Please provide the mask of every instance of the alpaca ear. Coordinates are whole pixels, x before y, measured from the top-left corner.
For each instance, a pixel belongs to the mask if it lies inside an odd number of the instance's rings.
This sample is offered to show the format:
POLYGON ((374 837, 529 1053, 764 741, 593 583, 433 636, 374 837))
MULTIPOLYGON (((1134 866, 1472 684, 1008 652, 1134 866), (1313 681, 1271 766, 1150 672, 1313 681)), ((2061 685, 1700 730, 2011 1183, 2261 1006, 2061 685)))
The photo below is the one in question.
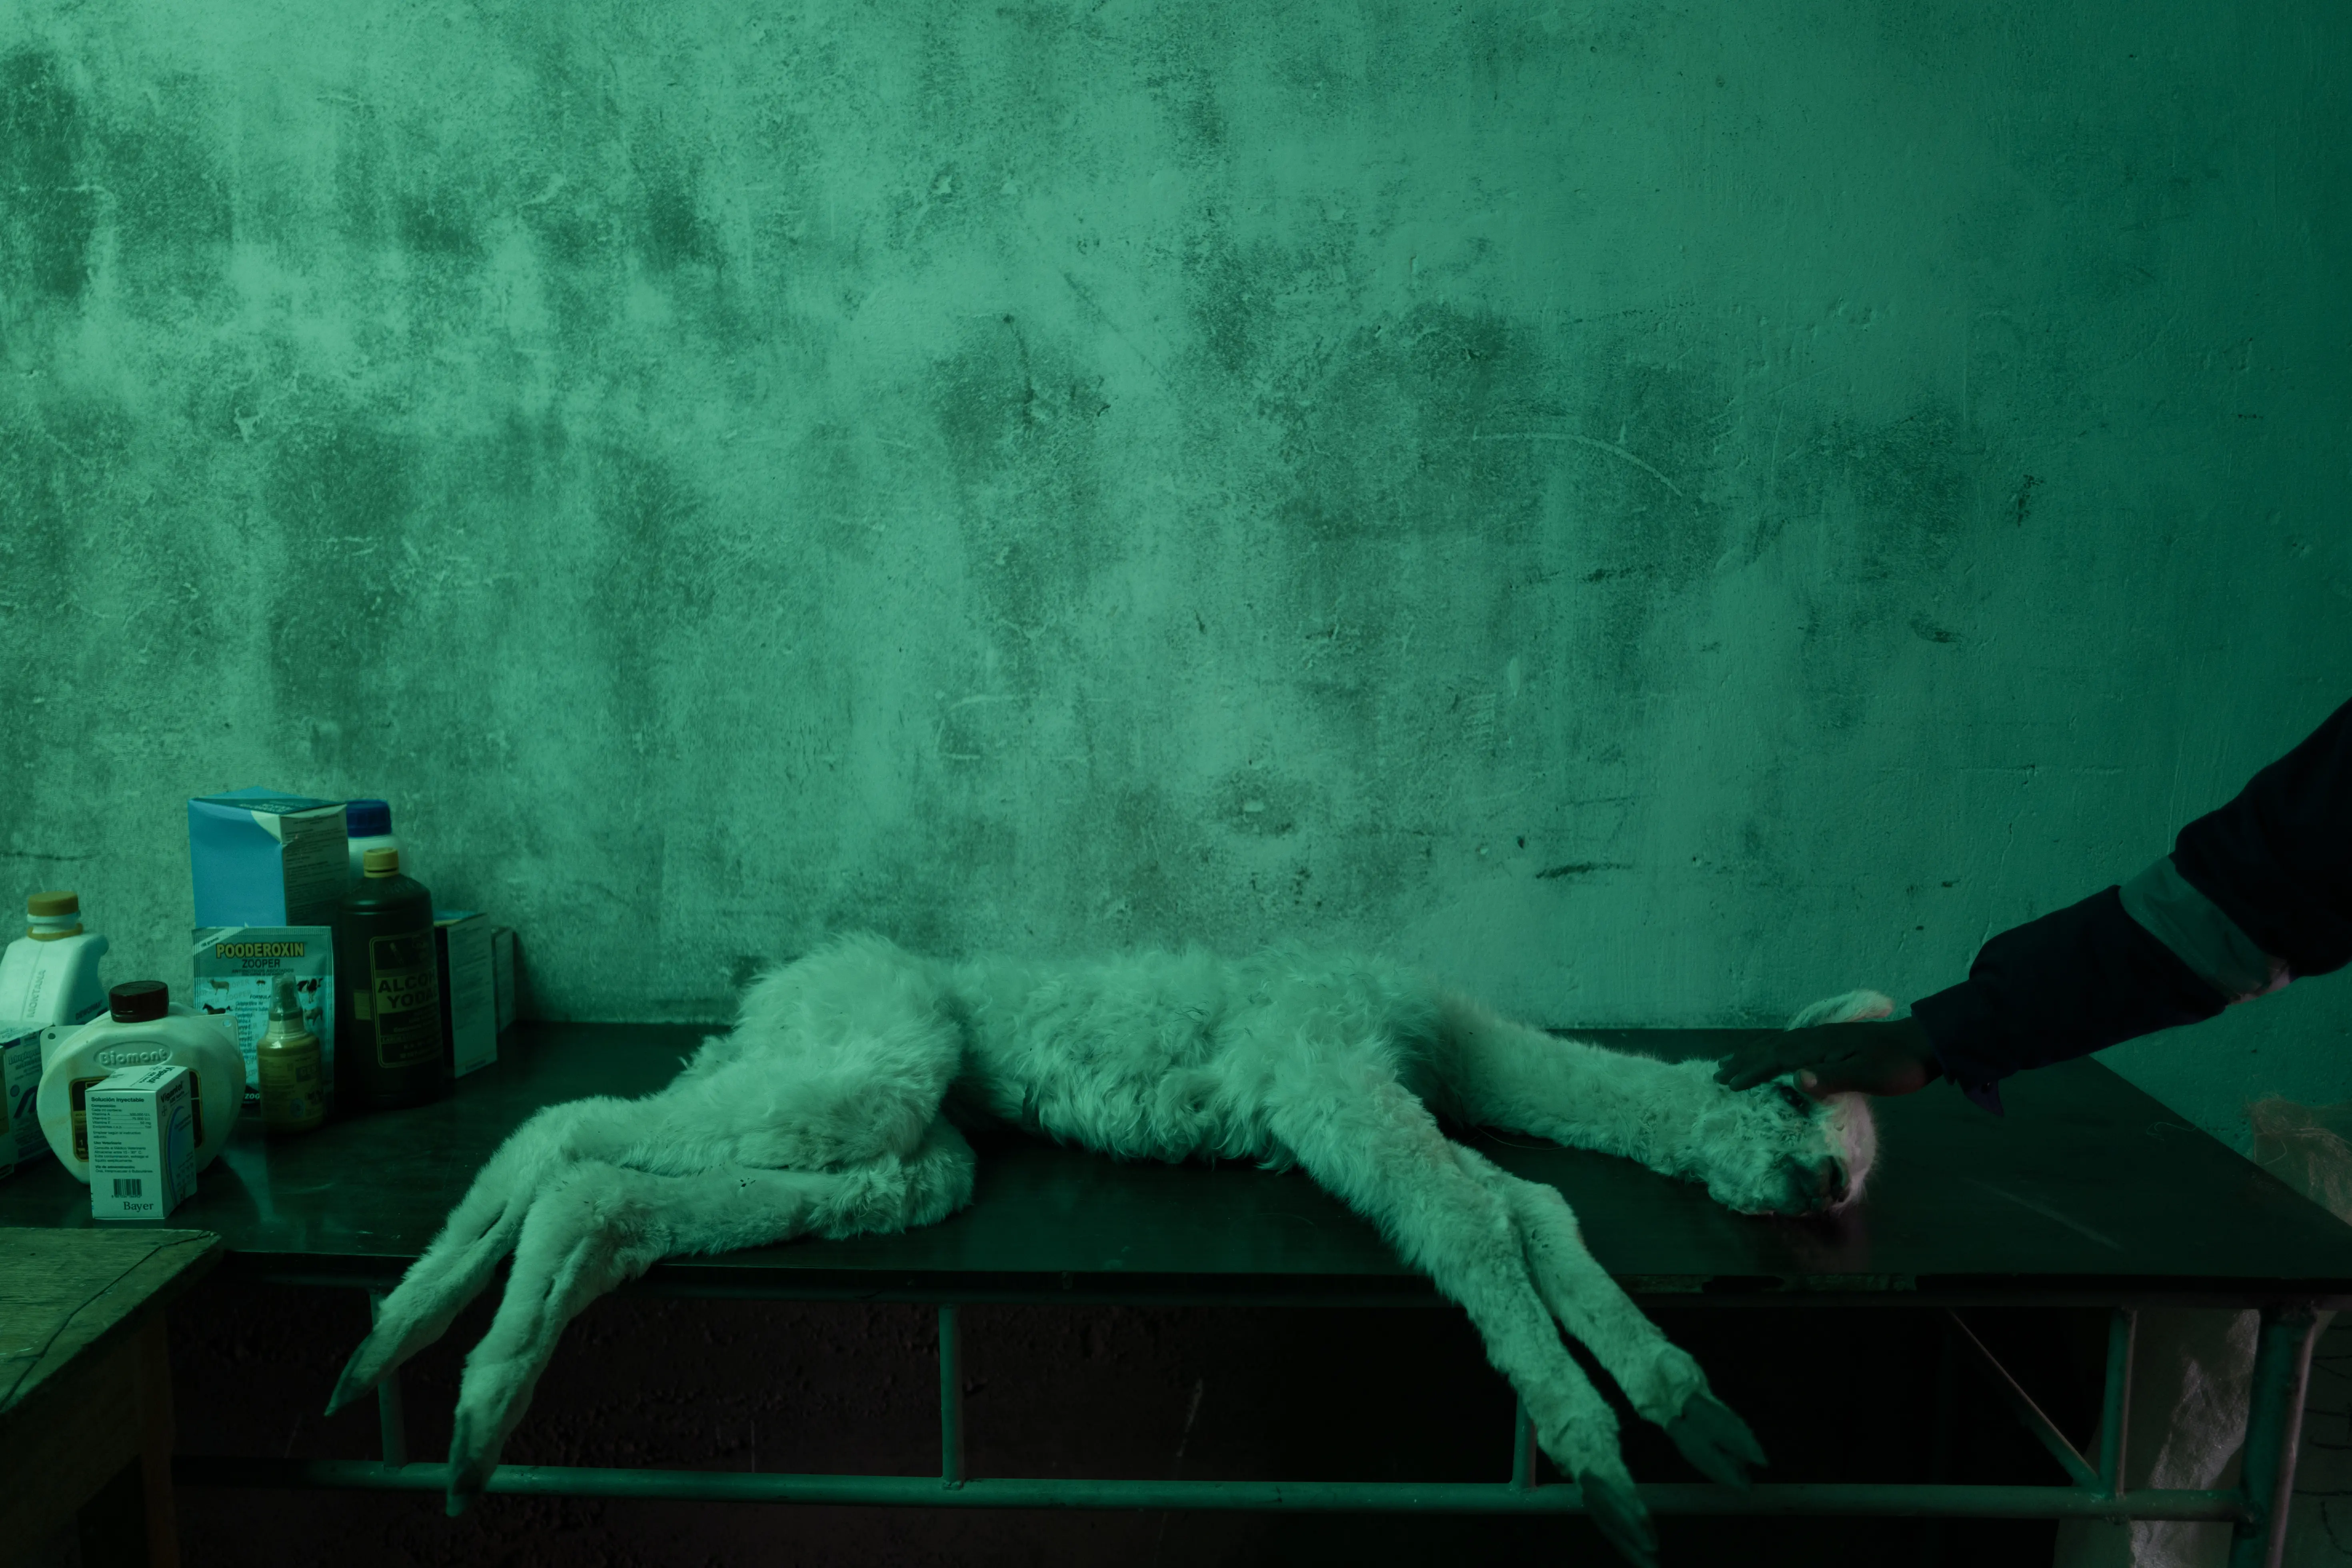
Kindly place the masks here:
POLYGON ((1824 1025, 1887 1018, 1895 1010, 1896 1005, 1884 994, 1869 990, 1857 990, 1812 1003, 1799 1011, 1786 1026, 1790 1030, 1824 1025))

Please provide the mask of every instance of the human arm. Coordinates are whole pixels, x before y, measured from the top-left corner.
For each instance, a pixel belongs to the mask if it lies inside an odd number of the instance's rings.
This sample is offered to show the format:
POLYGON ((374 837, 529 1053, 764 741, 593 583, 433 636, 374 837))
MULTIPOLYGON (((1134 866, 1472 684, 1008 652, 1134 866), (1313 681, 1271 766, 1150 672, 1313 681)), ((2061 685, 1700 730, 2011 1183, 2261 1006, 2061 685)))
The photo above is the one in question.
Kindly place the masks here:
POLYGON ((1912 1092, 1943 1076, 1943 1068, 1925 1031, 1914 1019, 1845 1022, 1796 1029, 1759 1040, 1726 1058, 1717 1080, 1736 1090, 1752 1088, 1791 1073, 1799 1089, 1815 1096, 1845 1091, 1890 1096, 1912 1092))
POLYGON ((1811 1091, 1908 1092, 1938 1075, 1949 1077, 1980 1104, 1998 1110, 1997 1081, 2010 1073, 2089 1053, 2140 1035, 2200 1020, 2295 977, 2328 972, 2352 959, 2352 703, 2345 704, 2294 751, 2257 773, 2235 799, 2182 828, 2172 853, 2127 882, 1994 937, 1978 955, 1967 981, 1915 1003, 1909 1021, 1799 1030, 1733 1056, 1718 1076, 1736 1088, 1790 1072, 1813 1074, 1811 1091), (1912 1079, 1923 1046, 1937 1071, 1912 1079))

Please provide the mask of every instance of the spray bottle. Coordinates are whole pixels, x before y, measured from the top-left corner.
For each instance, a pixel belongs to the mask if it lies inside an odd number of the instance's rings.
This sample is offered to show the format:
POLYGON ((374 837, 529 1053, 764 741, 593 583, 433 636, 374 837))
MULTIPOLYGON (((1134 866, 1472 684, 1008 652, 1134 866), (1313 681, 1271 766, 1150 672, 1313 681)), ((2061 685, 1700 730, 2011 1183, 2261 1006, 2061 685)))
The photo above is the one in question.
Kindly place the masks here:
POLYGON ((273 1134, 306 1131, 317 1128, 324 1119, 325 1107, 320 1040, 308 1026, 292 974, 278 975, 268 1024, 256 1048, 259 1096, 266 1131, 273 1134))

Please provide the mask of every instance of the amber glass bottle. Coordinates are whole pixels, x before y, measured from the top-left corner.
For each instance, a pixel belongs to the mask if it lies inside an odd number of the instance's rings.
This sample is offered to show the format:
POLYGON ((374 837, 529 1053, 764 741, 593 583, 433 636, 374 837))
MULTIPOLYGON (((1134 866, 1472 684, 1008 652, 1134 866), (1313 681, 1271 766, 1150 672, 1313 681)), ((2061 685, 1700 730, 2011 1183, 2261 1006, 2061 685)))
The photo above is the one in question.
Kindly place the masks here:
POLYGON ((336 1082, 339 1107, 387 1108, 420 1103, 441 1096, 448 1085, 438 1001, 438 973, 430 895, 424 886, 400 874, 397 848, 367 849, 363 877, 345 893, 335 920, 336 1082))

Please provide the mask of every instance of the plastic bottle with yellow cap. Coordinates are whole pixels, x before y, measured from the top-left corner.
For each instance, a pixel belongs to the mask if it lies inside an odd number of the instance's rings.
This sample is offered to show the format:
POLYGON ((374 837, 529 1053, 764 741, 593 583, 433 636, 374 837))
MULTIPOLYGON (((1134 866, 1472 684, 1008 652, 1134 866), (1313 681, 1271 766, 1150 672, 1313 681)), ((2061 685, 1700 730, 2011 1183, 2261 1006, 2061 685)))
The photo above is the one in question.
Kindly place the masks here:
POLYGON ((107 1012, 106 994, 99 977, 99 961, 108 949, 108 938, 83 931, 78 895, 69 889, 37 892, 27 897, 25 934, 8 945, 0 961, 0 1091, 15 1134, 0 1133, 0 1158, 5 1158, 11 1143, 16 1163, 29 1163, 45 1145, 37 1130, 36 1099, 48 1046, 68 1028, 89 1022, 107 1012))
POLYGON ((26 935, 10 943, 0 958, 0 1019, 44 1024, 81 1024, 107 1010, 106 993, 98 977, 98 961, 108 950, 108 939, 84 931, 77 893, 68 890, 36 892, 26 899, 26 935))

